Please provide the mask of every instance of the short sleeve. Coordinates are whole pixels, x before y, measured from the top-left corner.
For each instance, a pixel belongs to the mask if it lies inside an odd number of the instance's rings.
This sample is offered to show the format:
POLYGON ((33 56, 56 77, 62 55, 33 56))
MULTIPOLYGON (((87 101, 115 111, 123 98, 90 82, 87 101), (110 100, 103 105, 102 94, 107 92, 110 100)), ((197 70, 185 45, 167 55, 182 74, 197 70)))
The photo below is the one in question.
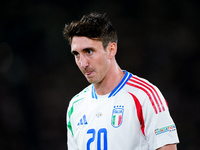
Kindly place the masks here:
POLYGON ((148 95, 146 97, 143 104, 142 103, 142 107, 144 122, 144 131, 145 137, 148 143, 149 147, 150 150, 154 150, 169 144, 179 143, 178 135, 177 134, 177 130, 174 122, 171 116, 170 115, 168 107, 165 99, 157 87, 154 87, 157 94, 157 101, 150 99, 148 95))

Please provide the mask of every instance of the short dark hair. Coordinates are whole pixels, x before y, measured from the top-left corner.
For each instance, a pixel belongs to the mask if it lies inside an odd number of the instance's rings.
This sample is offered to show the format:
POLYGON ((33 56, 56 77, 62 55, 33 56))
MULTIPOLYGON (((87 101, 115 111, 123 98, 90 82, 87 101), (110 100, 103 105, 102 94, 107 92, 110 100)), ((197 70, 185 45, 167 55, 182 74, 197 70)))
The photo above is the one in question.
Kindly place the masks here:
POLYGON ((118 38, 117 35, 116 31, 111 22, 106 16, 106 14, 101 14, 94 12, 87 15, 85 15, 78 21, 72 21, 71 24, 66 24, 64 29, 63 32, 64 37, 68 40, 71 45, 72 39, 75 36, 84 36, 91 39, 95 39, 101 41, 102 41, 104 49, 106 48, 109 43, 109 42, 113 42, 117 43, 118 38))

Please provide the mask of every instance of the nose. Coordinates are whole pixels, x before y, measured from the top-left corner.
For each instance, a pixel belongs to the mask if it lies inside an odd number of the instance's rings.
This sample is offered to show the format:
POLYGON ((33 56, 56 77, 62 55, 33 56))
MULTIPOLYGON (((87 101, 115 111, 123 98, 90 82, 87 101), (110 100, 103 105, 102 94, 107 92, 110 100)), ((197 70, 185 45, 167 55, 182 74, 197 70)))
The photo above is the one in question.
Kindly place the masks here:
POLYGON ((86 57, 82 55, 81 54, 79 61, 80 67, 82 68, 86 68, 88 65, 88 61, 86 57))

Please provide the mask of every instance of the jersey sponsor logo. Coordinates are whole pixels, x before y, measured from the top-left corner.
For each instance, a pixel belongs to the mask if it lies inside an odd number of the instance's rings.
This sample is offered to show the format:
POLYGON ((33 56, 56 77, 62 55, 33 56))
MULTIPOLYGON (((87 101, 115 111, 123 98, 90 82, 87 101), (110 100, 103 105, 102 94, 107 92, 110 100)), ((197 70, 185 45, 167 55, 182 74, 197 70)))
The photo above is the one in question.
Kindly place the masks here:
POLYGON ((155 134, 158 135, 168 132, 175 131, 176 130, 176 126, 174 124, 172 125, 161 128, 155 130, 155 134))
POLYGON ((78 123, 77 126, 83 125, 87 125, 88 124, 86 119, 86 115, 83 115, 83 116, 78 123))
POLYGON ((121 127, 121 125, 123 121, 124 106, 118 105, 116 106, 114 106, 114 108, 112 112, 112 116, 111 123, 113 127, 118 128, 120 125, 121 127))

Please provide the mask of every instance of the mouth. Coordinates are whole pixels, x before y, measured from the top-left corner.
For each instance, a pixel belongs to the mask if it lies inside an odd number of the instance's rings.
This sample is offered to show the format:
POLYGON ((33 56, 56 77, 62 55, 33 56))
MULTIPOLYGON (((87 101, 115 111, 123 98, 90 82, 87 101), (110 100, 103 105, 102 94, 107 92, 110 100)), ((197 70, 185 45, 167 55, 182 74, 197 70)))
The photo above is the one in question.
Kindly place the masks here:
POLYGON ((90 77, 93 73, 93 71, 91 70, 86 70, 85 69, 84 74, 86 77, 90 77))
POLYGON ((89 71, 85 72, 86 77, 87 76, 90 76, 93 72, 94 71, 89 71))

